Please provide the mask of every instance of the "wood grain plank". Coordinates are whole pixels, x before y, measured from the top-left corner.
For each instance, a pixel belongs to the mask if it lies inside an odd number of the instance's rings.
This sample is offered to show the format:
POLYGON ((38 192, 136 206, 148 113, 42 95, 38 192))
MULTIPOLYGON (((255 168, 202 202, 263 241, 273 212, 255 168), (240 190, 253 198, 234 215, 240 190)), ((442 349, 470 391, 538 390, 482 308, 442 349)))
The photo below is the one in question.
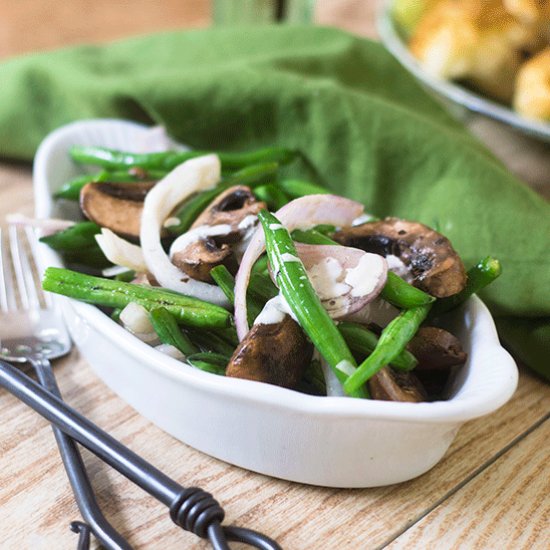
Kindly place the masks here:
MULTIPOLYGON (((225 507, 228 521, 265 531, 278 539, 284 547, 299 549, 315 548, 328 543, 339 548, 374 547, 395 536, 438 501, 543 415, 550 390, 527 373, 522 373, 520 387, 514 399, 497 413, 464 426, 444 460, 430 472, 415 480, 391 487, 363 490, 340 490, 310 487, 274 479, 237 468, 206 456, 178 442, 138 415, 100 382, 75 352, 70 359, 61 361, 56 370, 65 398, 72 404, 127 445, 183 484, 201 486, 215 494, 225 507)), ((78 518, 48 425, 3 391, 0 397, 0 440, 2 447, 0 462, 0 539, 9 547, 47 547, 62 541, 70 549, 76 536, 68 532, 68 521, 78 518)), ((170 522, 163 507, 92 456, 86 455, 86 462, 103 508, 109 517, 137 548, 176 547, 207 548, 192 536, 178 531, 170 522)))
POLYGON ((395 550, 407 548, 428 548, 436 550, 459 550, 465 547, 472 550, 503 549, 526 550, 547 549, 550 544, 550 470, 548 441, 550 437, 550 421, 547 420, 476 477, 388 546, 386 550, 395 550))

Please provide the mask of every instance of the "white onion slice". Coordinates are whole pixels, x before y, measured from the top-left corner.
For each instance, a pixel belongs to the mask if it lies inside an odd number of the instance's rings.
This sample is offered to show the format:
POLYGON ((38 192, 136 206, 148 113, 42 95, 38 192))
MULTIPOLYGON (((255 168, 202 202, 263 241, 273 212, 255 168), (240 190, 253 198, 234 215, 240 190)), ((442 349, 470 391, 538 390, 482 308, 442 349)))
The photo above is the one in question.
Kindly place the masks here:
POLYGON ((156 332, 150 320, 147 310, 142 306, 131 301, 120 313, 120 320, 124 327, 133 333, 138 333, 147 334, 156 332))
MULTIPOLYGON (((328 224, 340 227, 349 225, 363 213, 364 206, 355 201, 334 195, 325 194, 321 195, 310 195, 298 198, 288 203, 274 214, 289 231, 296 229, 308 229, 320 224, 328 224)), ((255 232, 243 256, 235 281, 235 323, 238 336, 241 341, 249 330, 247 319, 246 292, 252 267, 265 249, 264 233, 261 227, 255 232)))
POLYGON ((137 272, 143 272, 147 271, 147 266, 142 251, 140 247, 123 239, 107 228, 102 228, 101 233, 96 235, 95 238, 99 246, 109 261, 118 266, 122 266, 137 272))
POLYGON ((343 388, 343 386, 333 370, 324 359, 325 358, 320 357, 320 361, 326 386, 326 395, 332 397, 348 397, 343 388))
POLYGON ((141 222, 140 240, 145 261, 149 270, 159 283, 163 287, 219 305, 227 305, 227 300, 219 287, 191 279, 172 263, 162 247, 160 234, 164 221, 175 207, 193 193, 212 188, 220 180, 221 170, 219 158, 215 155, 205 155, 182 163, 154 186, 145 198, 141 222))
POLYGON ((181 361, 185 360, 185 355, 177 348, 169 344, 162 344, 155 346, 155 349, 164 354, 173 358, 181 361))

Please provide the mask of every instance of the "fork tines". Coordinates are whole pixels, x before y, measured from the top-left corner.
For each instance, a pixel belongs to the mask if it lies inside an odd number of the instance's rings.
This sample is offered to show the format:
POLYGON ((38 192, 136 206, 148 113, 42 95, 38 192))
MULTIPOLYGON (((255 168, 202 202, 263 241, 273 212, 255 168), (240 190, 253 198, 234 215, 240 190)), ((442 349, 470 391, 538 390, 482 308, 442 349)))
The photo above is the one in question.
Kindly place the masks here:
POLYGON ((3 313, 19 310, 31 310, 49 306, 48 298, 41 289, 39 273, 35 258, 36 257, 37 239, 33 228, 29 226, 20 226, 16 224, 10 224, 6 232, 0 229, 0 309, 3 313))

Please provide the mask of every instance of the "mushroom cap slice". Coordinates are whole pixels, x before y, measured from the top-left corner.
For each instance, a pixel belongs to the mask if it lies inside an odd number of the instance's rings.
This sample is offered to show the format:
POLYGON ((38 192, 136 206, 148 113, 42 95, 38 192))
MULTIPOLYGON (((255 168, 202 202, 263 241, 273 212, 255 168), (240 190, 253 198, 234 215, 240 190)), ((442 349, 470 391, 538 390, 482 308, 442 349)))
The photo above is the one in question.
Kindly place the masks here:
POLYGON ((235 273, 238 267, 231 249, 228 244, 218 244, 215 238, 211 237, 201 238, 191 243, 184 249, 173 254, 171 258, 172 263, 193 279, 205 282, 213 282, 210 273, 211 269, 219 265, 225 265, 231 273, 235 273))
POLYGON ((287 315, 281 322, 268 324, 255 324, 240 343, 230 360, 226 372, 227 376, 263 382, 289 388, 296 387, 312 357, 313 347, 298 324, 287 315))
POLYGON ((396 371, 390 367, 386 366, 368 380, 368 387, 373 399, 389 401, 410 402, 420 402, 427 401, 427 394, 417 377, 413 373, 409 372, 396 371))
POLYGON ((466 272, 462 261, 447 238, 423 224, 394 218, 385 218, 384 220, 366 223, 359 226, 344 228, 334 233, 333 238, 342 244, 386 256, 394 255, 400 259, 408 268, 413 278, 413 284, 432 295, 441 298, 457 294, 466 286, 466 272))
POLYGON ((249 187, 241 185, 237 185, 227 189, 214 199, 198 217, 190 228, 192 229, 202 226, 229 225, 232 229, 224 238, 224 242, 238 242, 242 236, 242 227, 239 227, 242 221, 249 216, 256 216, 261 210, 266 208, 266 204, 262 201, 258 201, 249 187))
POLYGON ((442 369, 446 369, 453 366, 462 364, 466 361, 467 355, 464 351, 461 343, 459 339, 451 333, 443 329, 436 327, 426 326, 428 327, 421 327, 408 345, 408 350, 418 359, 419 363, 416 368, 421 370, 442 369))
POLYGON ((121 236, 133 239, 139 238, 141 218, 143 207, 143 202, 147 193, 156 184, 152 182, 118 183, 106 182, 90 182, 83 187, 80 194, 80 206, 82 211, 87 218, 101 226, 109 229, 121 236))

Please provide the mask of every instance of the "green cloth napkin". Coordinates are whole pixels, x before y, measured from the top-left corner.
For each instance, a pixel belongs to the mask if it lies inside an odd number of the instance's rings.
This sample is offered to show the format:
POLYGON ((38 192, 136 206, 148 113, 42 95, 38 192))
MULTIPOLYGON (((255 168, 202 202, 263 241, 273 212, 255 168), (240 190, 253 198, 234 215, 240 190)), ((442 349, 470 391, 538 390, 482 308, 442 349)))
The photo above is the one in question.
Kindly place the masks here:
POLYGON ((330 29, 310 27, 267 27, 250 29, 175 32, 141 37, 101 47, 85 46, 11 60, 0 67, 0 156, 30 160, 39 142, 50 130, 76 119, 96 117, 119 117, 163 124, 174 137, 196 148, 243 150, 276 144, 302 149, 325 183, 338 193, 364 202, 373 214, 399 216, 435 225, 450 238, 468 267, 490 253, 503 263, 503 276, 481 295, 496 317, 503 339, 513 352, 541 374, 550 378, 550 205, 510 175, 502 165, 441 108, 379 44, 330 29))

